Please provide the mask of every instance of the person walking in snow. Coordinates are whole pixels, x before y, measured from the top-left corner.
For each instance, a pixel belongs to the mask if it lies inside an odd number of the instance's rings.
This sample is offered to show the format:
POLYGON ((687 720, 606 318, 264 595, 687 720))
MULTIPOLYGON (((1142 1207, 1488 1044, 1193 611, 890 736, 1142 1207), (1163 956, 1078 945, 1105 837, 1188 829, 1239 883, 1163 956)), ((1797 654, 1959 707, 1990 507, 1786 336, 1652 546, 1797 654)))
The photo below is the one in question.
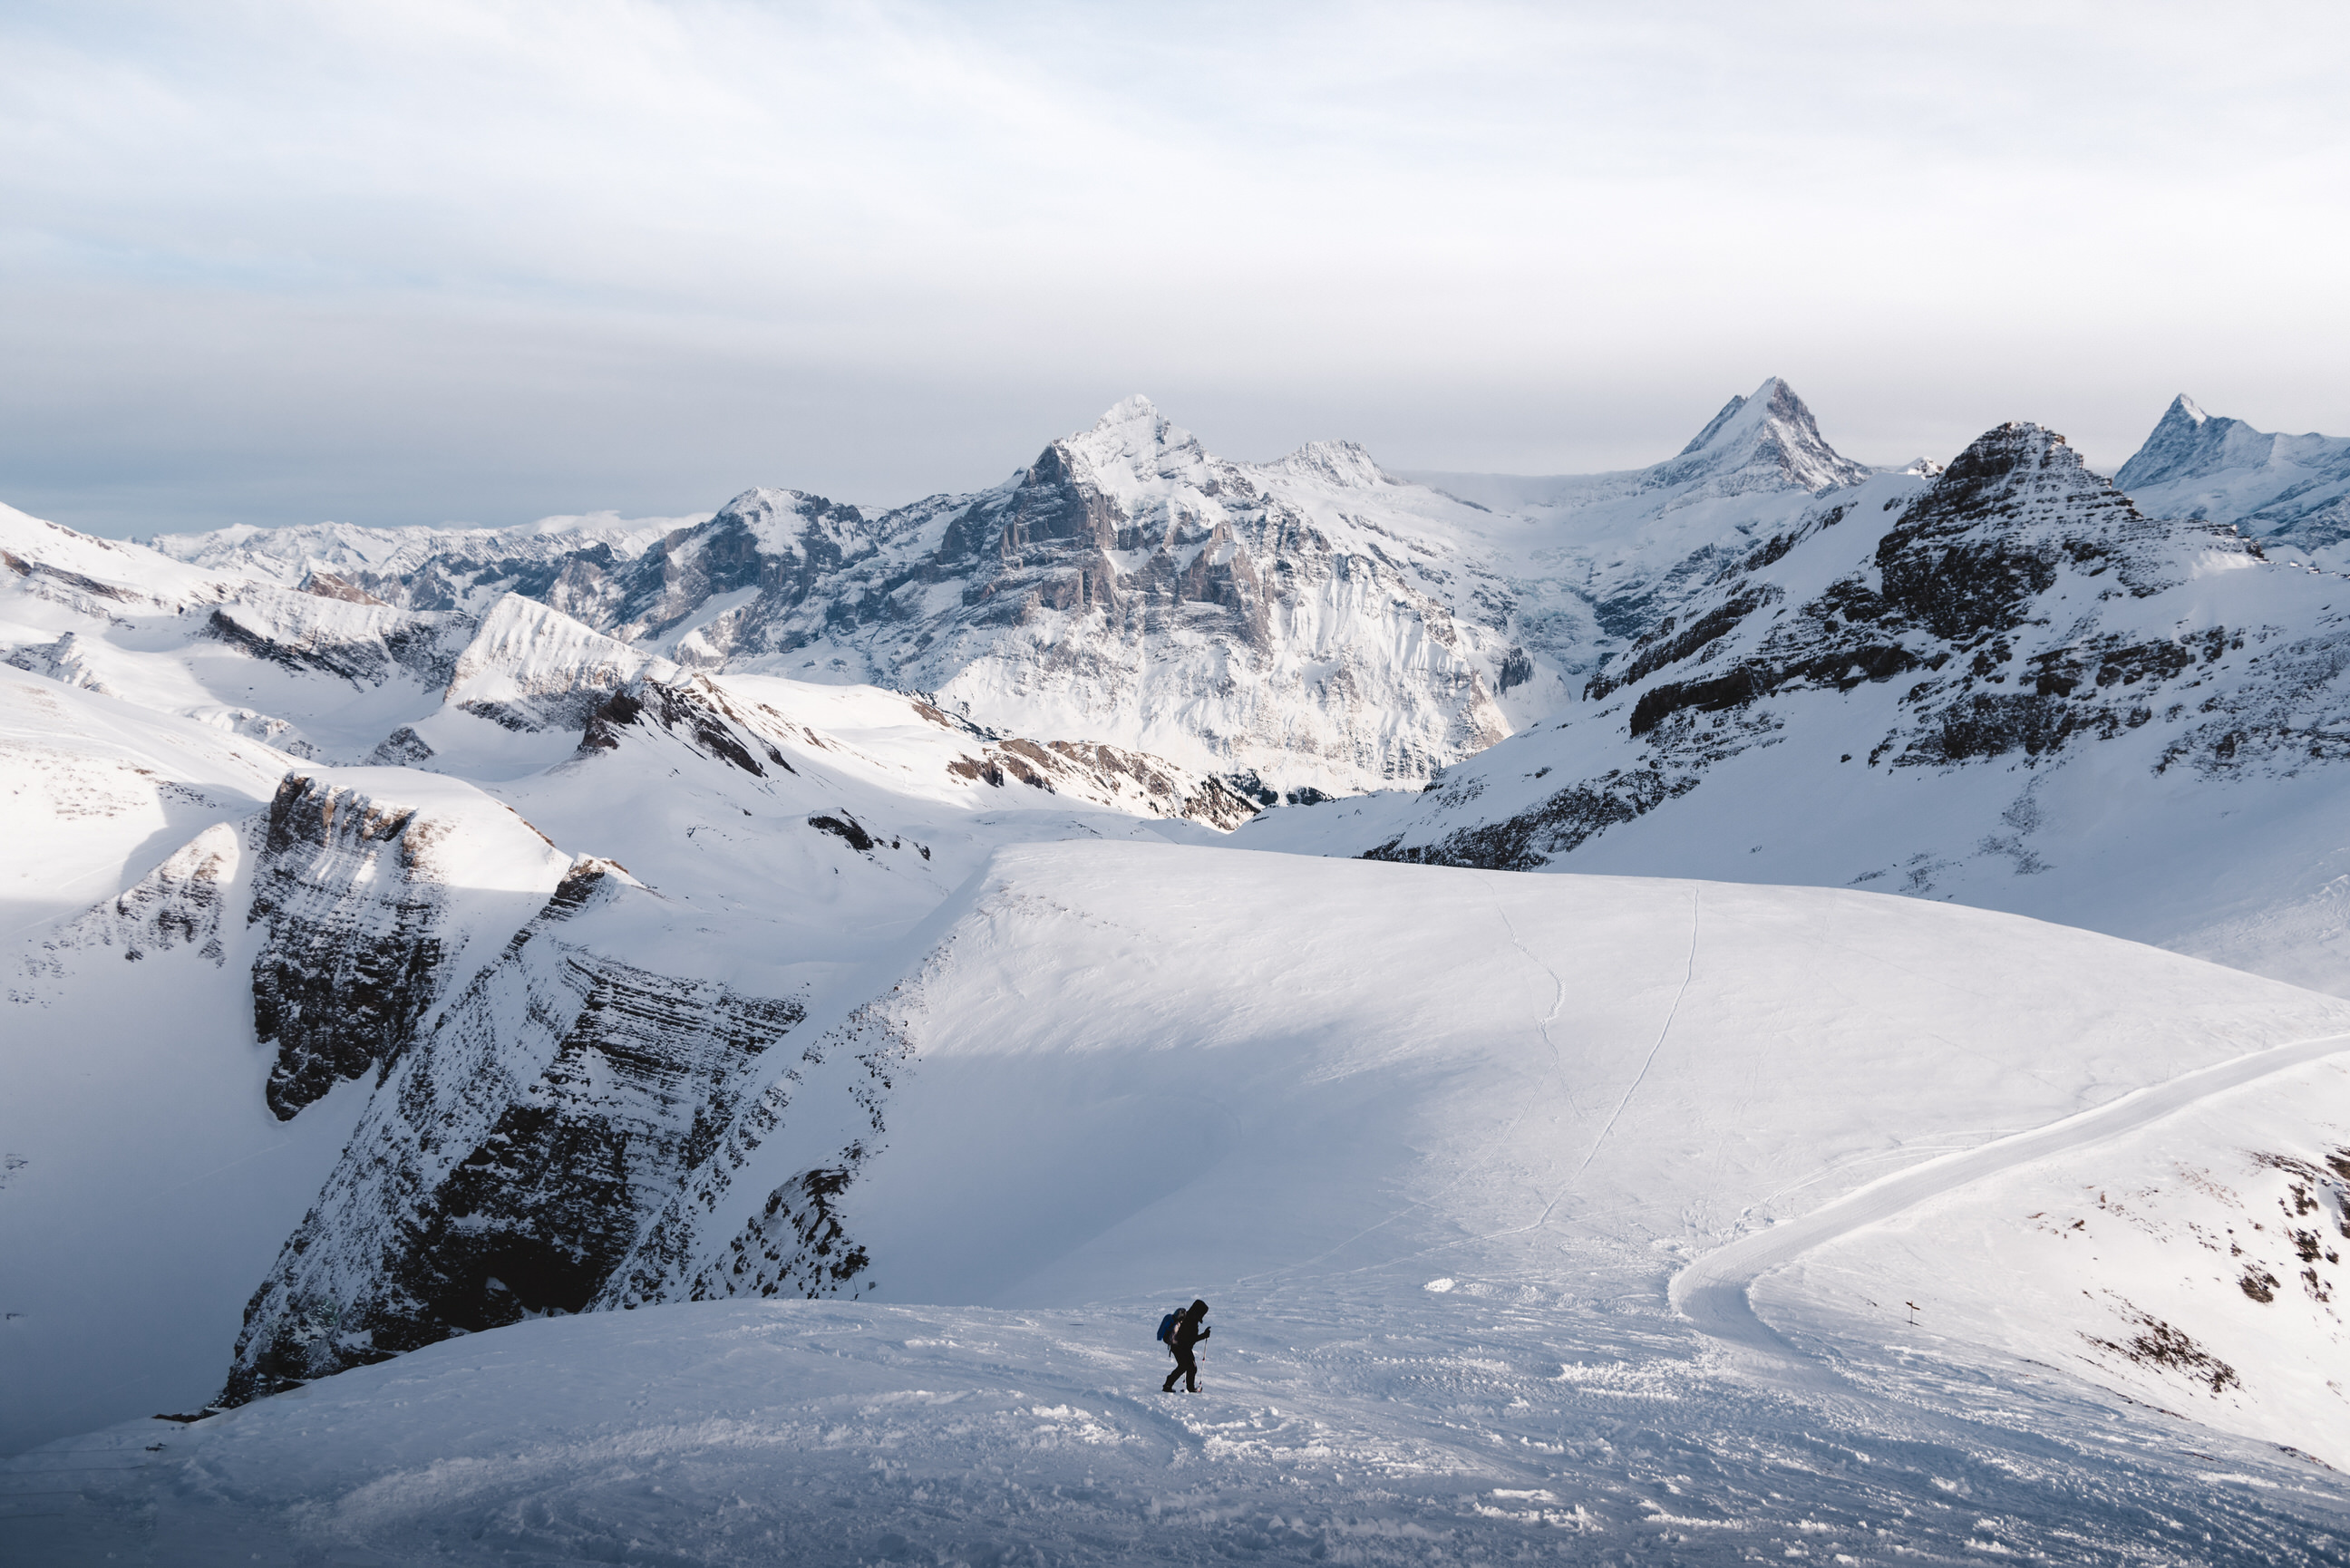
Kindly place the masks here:
POLYGON ((1187 1392, 1198 1393, 1198 1373, 1193 1346, 1210 1336, 1211 1331, 1204 1325, 1204 1318, 1209 1309, 1204 1300, 1195 1299, 1189 1308, 1177 1321, 1167 1340, 1176 1358, 1176 1366, 1168 1376, 1162 1386, 1162 1393, 1173 1393, 1178 1377, 1185 1379, 1187 1392))

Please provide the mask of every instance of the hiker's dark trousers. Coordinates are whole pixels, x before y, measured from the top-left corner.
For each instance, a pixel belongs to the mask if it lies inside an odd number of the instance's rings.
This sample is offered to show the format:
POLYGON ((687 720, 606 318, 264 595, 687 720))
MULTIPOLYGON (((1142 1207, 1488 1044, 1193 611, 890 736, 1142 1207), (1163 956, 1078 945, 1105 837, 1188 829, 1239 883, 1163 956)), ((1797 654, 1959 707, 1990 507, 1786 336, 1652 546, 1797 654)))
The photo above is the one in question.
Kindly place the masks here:
POLYGON ((1162 1386, 1162 1392, 1172 1392, 1178 1378, 1184 1378, 1188 1391, 1197 1392, 1197 1368, 1195 1357, 1190 1353, 1177 1351, 1177 1366, 1168 1376, 1162 1386))

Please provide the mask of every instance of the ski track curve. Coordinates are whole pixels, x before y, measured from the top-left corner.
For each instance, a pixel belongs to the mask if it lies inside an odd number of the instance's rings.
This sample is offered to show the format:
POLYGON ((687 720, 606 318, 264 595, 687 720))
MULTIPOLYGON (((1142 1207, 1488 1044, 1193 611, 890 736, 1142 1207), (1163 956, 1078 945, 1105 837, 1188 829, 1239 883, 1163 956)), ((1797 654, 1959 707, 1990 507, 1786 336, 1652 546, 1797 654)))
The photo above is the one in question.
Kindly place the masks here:
POLYGON ((2137 1129, 2207 1098, 2286 1069, 2350 1050, 2350 1035, 2334 1035, 2278 1046, 2191 1071, 2058 1121, 1937 1158, 1878 1179, 1803 1216, 1740 1240, 1694 1261, 1674 1276, 1668 1290, 1671 1306, 1700 1331, 1718 1341, 1804 1369, 1814 1364, 1759 1316, 1753 1306, 1751 1290, 1762 1276, 1834 1240, 1895 1215, 1920 1202, 2018 1166, 2137 1129))

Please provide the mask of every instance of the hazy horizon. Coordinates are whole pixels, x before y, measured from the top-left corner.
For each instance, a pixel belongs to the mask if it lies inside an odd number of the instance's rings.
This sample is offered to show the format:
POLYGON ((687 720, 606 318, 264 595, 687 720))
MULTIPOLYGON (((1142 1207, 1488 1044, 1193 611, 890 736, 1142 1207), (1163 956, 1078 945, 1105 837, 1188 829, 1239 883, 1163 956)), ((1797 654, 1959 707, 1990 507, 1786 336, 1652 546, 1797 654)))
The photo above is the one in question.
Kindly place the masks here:
POLYGON ((1392 471, 1560 473, 1636 467, 1672 455, 1728 397, 1783 375, 1840 451, 1872 464, 1944 457, 2003 419, 2038 420, 2110 472, 2179 394, 2265 430, 2350 431, 2339 204, 2321 198, 2350 151, 2338 81, 2350 16, 2314 5, 2275 5, 2217 29, 2200 7, 1691 6, 1622 15, 1603 8, 1180 5, 1141 14, 1061 5, 436 4, 335 11, 265 1, 205 16, 146 5, 17 5, 0 23, 15 90, 0 108, 6 378, 0 502, 109 535, 296 523, 515 524, 557 514, 678 516, 769 483, 875 506, 990 484, 1136 390, 1224 456, 1263 461, 1316 438, 1358 441, 1392 471))

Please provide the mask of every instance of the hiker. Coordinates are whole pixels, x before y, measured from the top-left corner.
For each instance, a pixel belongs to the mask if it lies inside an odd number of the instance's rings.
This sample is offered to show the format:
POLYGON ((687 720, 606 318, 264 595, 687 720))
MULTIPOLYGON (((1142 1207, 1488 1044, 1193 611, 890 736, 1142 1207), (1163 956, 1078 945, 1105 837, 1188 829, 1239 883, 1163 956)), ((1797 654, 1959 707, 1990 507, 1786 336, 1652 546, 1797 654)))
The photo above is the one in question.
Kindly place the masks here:
POLYGON ((1211 1334, 1203 1321, 1209 1308, 1203 1300, 1195 1299, 1188 1310, 1179 1317, 1167 1336, 1167 1342, 1176 1359, 1176 1366, 1168 1376, 1162 1386, 1162 1393, 1173 1393, 1179 1377, 1186 1380, 1186 1392, 1198 1393, 1198 1370, 1193 1352, 1193 1346, 1211 1334))

